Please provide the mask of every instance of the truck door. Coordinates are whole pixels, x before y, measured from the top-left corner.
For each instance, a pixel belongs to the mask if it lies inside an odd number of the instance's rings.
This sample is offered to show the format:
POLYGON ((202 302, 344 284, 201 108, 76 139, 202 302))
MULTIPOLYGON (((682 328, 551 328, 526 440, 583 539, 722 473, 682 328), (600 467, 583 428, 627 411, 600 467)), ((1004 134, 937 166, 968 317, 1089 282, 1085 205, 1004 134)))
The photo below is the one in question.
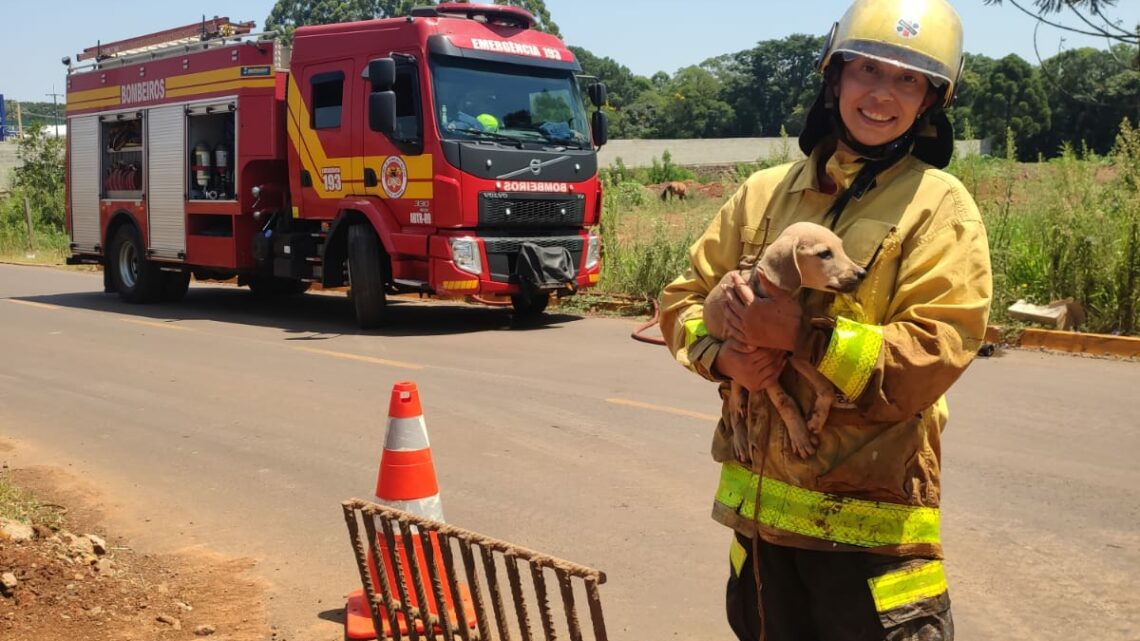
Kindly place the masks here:
POLYGON ((396 83, 393 88, 396 94, 397 109, 396 130, 392 136, 372 131, 367 122, 367 105, 370 86, 367 82, 359 83, 360 94, 355 103, 366 106, 357 122, 362 148, 357 154, 363 161, 364 193, 384 199, 389 209, 403 225, 432 225, 431 212, 432 184, 433 172, 431 155, 424 153, 425 106, 427 102, 422 85, 425 74, 421 73, 421 56, 417 51, 390 53, 396 62, 396 83))
POLYGON ((299 112, 290 114, 300 135, 292 141, 299 156, 301 199, 302 203, 301 216, 305 218, 332 219, 338 211, 338 201, 351 191, 348 184, 353 178, 351 174, 351 123, 357 116, 353 114, 352 102, 346 99, 349 89, 353 84, 351 74, 352 64, 349 59, 306 66, 298 88, 303 96, 299 112))

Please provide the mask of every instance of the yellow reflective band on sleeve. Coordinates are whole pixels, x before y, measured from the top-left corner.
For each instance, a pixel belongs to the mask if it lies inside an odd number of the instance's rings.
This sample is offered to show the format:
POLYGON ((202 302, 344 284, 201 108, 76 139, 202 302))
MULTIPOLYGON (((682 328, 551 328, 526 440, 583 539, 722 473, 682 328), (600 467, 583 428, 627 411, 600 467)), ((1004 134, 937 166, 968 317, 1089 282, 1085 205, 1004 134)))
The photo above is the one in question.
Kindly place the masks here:
POLYGON ((944 569, 941 561, 932 561, 916 567, 905 569, 868 579, 877 611, 882 613, 926 599, 941 595, 948 590, 944 569))
POLYGON ((708 331, 702 317, 695 317, 684 322, 685 336, 685 347, 690 346, 700 338, 708 335, 708 331))
POLYGON ((730 547, 730 561, 735 576, 740 577, 745 562, 747 557, 747 552, 734 534, 730 547))
POLYGON ((827 351, 818 368, 820 372, 840 389, 848 399, 854 400, 862 394, 877 363, 883 340, 883 330, 881 326, 861 324, 841 316, 836 319, 837 325, 833 332, 827 351))
POLYGON ((908 544, 940 544, 940 510, 933 508, 864 500, 807 490, 767 477, 763 478, 760 512, 757 516, 755 499, 760 477, 735 462, 722 465, 721 477, 716 496, 717 502, 749 519, 756 520, 765 526, 819 539, 862 547, 873 547, 908 544))

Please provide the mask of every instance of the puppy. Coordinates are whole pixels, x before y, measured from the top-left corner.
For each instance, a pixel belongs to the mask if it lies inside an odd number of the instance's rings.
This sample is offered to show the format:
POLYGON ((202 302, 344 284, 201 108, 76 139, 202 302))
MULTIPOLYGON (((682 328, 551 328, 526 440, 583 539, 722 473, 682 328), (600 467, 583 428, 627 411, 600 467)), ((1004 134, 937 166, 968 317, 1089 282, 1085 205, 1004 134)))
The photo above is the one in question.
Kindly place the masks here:
MULTIPOLYGON (((759 258, 744 259, 742 271, 748 270, 747 283, 757 298, 791 297, 801 287, 835 293, 848 293, 854 290, 866 275, 865 270, 853 262, 844 252, 841 239, 828 229, 818 224, 803 222, 790 225, 763 252, 759 258)), ((814 388, 816 395, 812 409, 806 420, 793 399, 777 382, 764 389, 785 423, 792 448, 801 459, 813 454, 818 441, 815 437, 822 429, 836 396, 834 386, 808 362, 793 358, 789 363, 814 388)), ((748 390, 733 381, 730 388, 730 426, 735 452, 741 461, 750 461, 751 457, 747 423, 748 390)), ((726 328, 708 326, 712 336, 722 339, 726 328)))

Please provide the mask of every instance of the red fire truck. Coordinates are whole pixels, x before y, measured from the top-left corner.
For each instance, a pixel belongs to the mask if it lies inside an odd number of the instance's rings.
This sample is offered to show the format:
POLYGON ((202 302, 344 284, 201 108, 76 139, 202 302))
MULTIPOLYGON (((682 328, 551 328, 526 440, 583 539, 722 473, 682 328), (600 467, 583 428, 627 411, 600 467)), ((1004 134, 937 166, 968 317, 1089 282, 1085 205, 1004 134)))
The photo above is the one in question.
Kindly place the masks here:
POLYGON ((67 63, 68 132, 67 205, 73 263, 102 263, 105 289, 132 303, 181 299, 191 279, 231 279, 264 294, 301 293, 314 282, 326 287, 348 286, 359 326, 372 327, 384 321, 387 294, 420 292, 442 296, 509 295, 517 315, 541 314, 552 295, 563 296, 598 282, 601 240, 589 229, 598 222, 602 199, 595 149, 606 142, 606 114, 586 107, 605 103, 604 85, 581 82, 579 63, 559 39, 535 29, 532 15, 514 7, 445 3, 400 18, 298 28, 290 47, 225 18, 89 48, 67 63))

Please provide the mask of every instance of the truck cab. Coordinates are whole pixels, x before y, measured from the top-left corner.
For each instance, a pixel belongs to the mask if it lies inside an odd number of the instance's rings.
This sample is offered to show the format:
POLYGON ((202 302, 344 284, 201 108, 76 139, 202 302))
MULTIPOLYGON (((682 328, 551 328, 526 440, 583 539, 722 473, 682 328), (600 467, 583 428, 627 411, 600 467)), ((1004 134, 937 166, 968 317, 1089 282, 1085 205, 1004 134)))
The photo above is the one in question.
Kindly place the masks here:
MULTIPOLYGON (((598 282, 600 239, 587 229, 597 223, 602 201, 595 147, 605 141, 604 114, 589 115, 576 74, 581 68, 559 39, 533 29, 533 18, 523 10, 506 7, 446 4, 416 11, 407 18, 298 28, 293 44, 287 98, 290 211, 281 233, 310 232, 315 221, 326 231, 320 250, 321 282, 326 286, 349 285, 361 326, 381 323, 387 293, 410 291, 446 296, 509 295, 518 314, 541 313, 551 295, 568 295, 598 282)), ((306 276, 302 262, 297 273, 277 273, 285 277, 306 276)))

